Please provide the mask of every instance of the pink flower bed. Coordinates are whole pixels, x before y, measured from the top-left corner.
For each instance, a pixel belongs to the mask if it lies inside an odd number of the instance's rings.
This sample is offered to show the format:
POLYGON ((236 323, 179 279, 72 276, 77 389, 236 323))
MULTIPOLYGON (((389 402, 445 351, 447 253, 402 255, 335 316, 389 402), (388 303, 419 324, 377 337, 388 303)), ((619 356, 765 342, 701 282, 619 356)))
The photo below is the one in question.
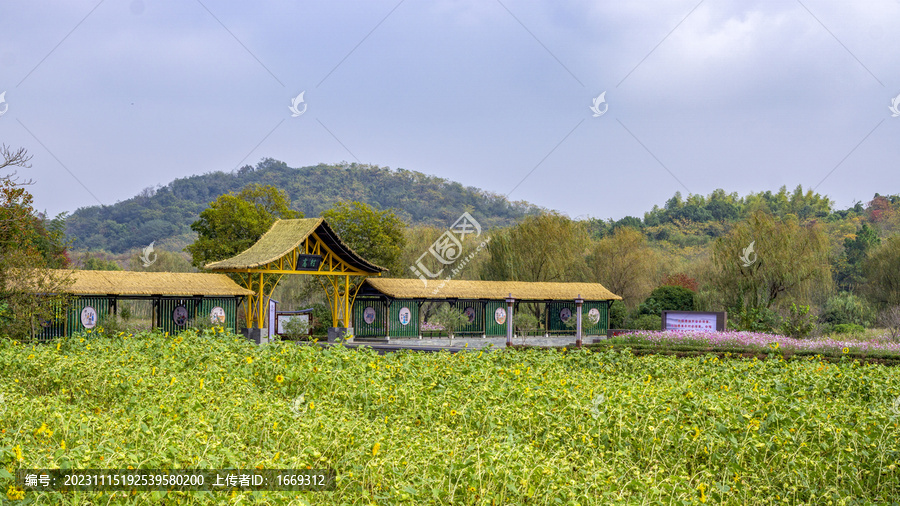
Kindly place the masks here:
POLYGON ((871 351, 882 351, 896 353, 900 353, 900 343, 890 341, 885 339, 868 341, 860 341, 825 339, 796 339, 784 336, 761 333, 729 331, 725 332, 667 331, 636 331, 619 337, 619 338, 640 340, 658 344, 705 343, 711 346, 722 347, 784 349, 796 351, 836 351, 840 352, 846 349, 853 352, 864 353, 871 351))

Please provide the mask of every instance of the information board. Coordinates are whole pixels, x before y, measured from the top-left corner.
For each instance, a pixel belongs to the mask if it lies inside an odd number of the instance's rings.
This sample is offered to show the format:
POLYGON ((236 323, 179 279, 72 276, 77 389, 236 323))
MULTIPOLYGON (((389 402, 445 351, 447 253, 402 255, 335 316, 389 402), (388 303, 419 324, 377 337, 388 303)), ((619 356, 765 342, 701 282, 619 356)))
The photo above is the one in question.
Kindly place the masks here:
POLYGON ((681 311, 662 311, 662 330, 682 330, 712 332, 719 331, 725 331, 726 315, 724 312, 703 312, 681 311))

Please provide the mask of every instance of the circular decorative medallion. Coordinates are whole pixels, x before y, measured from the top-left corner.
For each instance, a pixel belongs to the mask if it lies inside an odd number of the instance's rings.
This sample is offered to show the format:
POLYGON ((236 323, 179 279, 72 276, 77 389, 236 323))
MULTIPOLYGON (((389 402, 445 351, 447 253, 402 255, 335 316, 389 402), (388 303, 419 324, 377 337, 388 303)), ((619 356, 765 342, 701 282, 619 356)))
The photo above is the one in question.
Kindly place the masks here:
POLYGON ((82 309, 80 317, 81 322, 84 327, 88 329, 91 329, 95 327, 97 323, 97 313, 95 309, 91 306, 87 306, 82 309))
POLYGON ((175 324, 179 326, 186 324, 188 317, 188 311, 185 306, 179 305, 173 310, 172 314, 172 318, 175 324))
POLYGON ((466 307, 463 313, 467 316, 469 324, 473 323, 475 320, 476 312, 474 308, 472 307, 466 307))
POLYGON ((210 313, 210 317, 211 323, 216 324, 224 323, 226 318, 226 314, 224 309, 217 306, 212 309, 210 313))
POLYGON ((572 314, 571 310, 568 308, 564 308, 560 310, 559 317, 562 322, 566 322, 567 321, 571 318, 572 314))
POLYGON ((363 314, 363 319, 366 324, 372 324, 375 320, 376 316, 376 312, 373 307, 369 306, 364 309, 363 314))
POLYGON ((402 307, 400 310, 398 315, 400 323, 405 326, 410 323, 411 317, 411 311, 406 307, 402 307))
POLYGON ((597 308, 593 308, 589 310, 588 314, 588 318, 593 324, 597 324, 600 320, 600 313, 598 309, 597 308))
POLYGON ((495 310, 494 317, 495 321, 498 325, 502 325, 506 322, 507 314, 505 308, 500 307, 495 310))

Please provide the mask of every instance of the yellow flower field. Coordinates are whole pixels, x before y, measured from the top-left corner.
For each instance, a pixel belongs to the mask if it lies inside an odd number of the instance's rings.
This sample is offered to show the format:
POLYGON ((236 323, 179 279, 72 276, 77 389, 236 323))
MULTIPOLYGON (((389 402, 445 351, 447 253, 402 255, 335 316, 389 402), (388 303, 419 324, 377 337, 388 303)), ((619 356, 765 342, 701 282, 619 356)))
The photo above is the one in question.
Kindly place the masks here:
POLYGON ((848 359, 835 364, 811 358, 795 361, 635 356, 626 351, 477 351, 454 354, 401 352, 384 355, 338 347, 328 349, 284 343, 258 347, 231 334, 185 332, 176 338, 157 334, 111 338, 81 336, 48 344, 0 343, 0 492, 4 500, 44 504, 140 504, 163 499, 164 492, 21 493, 10 478, 17 468, 332 468, 337 472, 336 490, 321 492, 169 493, 165 498, 185 504, 249 503, 274 504, 798 504, 839 504, 895 501, 900 494, 900 372, 887 366, 860 366, 848 359))

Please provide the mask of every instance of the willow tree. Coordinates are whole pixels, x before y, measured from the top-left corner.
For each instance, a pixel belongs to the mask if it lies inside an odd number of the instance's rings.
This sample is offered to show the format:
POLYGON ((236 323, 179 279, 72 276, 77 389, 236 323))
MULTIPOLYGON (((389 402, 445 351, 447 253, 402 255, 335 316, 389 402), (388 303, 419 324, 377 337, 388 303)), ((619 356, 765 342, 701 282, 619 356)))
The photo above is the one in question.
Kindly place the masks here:
POLYGON ((881 308, 900 306, 900 235, 894 235, 883 241, 880 246, 876 247, 864 262, 864 271, 868 279, 866 293, 872 301, 881 308))
POLYGON ((651 248, 644 234, 630 227, 620 227, 611 235, 596 242, 592 248, 588 260, 593 279, 617 295, 621 296, 627 307, 634 308, 650 294, 656 284, 660 262, 658 253, 651 248))
POLYGON ((585 281, 586 275, 585 257, 590 245, 590 239, 584 223, 574 221, 563 215, 556 213, 546 213, 541 215, 528 217, 517 225, 494 232, 486 248, 488 254, 482 265, 481 276, 483 280, 526 281, 533 282, 566 282, 585 281))
MULTIPOLYGON (((528 217, 518 224, 495 232, 486 247, 487 254, 481 266, 481 279, 486 280, 524 281, 531 282, 577 282, 586 281, 587 274, 585 259, 590 243, 589 233, 584 223, 574 221, 563 215, 553 212, 528 217)), ((539 304, 528 303, 524 308, 537 318, 541 320, 541 308, 539 304)))
POLYGON ((739 223, 725 236, 718 239, 713 246, 712 259, 716 270, 713 274, 713 282, 724 298, 724 306, 745 315, 756 315, 795 303, 808 305, 824 297, 832 288, 832 281, 828 238, 819 225, 811 221, 801 225, 793 214, 781 219, 765 212, 757 211, 747 221, 739 223))

